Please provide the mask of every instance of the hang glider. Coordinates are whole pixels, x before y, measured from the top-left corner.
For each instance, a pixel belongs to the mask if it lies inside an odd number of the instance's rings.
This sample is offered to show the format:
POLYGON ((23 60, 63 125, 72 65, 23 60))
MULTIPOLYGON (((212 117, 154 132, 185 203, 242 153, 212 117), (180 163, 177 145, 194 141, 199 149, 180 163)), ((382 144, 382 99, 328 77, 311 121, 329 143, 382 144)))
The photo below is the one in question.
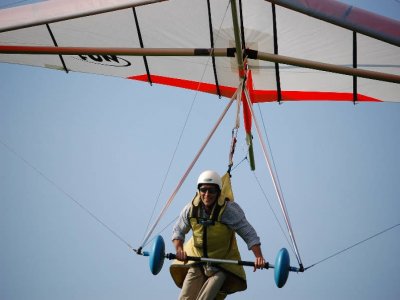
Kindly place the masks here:
POLYGON ((75 0, 64 1, 57 0, 0 10, 0 62, 23 64, 60 70, 108 75, 202 91, 232 98, 243 77, 247 79, 246 86, 252 103, 261 102, 311 100, 354 101, 386 101, 399 102, 400 88, 400 22, 382 17, 335 1, 269 1, 255 0, 239 1, 236 16, 231 13, 230 1, 175 0, 165 1, 136 0, 114 1, 92 1, 88 3, 75 0))
MULTIPOLYGON (((251 103, 294 101, 400 102, 400 22, 382 17, 335 1, 264 0, 171 0, 167 1, 145 0, 102 1, 57 0, 0 10, 0 62, 35 66, 58 70, 106 75, 200 91, 232 99, 236 97, 243 100, 246 133, 251 147, 251 103)), ((281 205, 300 267, 295 270, 304 270, 288 218, 281 191, 274 172, 270 171, 281 205)), ((175 190, 160 217, 175 195, 175 190)))

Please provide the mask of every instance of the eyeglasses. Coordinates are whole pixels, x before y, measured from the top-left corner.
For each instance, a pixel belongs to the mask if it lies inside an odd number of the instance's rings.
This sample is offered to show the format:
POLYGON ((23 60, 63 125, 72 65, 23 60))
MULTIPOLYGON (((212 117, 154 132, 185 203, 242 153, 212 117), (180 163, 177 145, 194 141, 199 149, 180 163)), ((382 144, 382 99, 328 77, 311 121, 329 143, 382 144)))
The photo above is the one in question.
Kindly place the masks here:
POLYGON ((219 190, 218 188, 210 187, 209 188, 205 187, 203 187, 199 188, 199 190, 200 192, 205 194, 207 192, 210 194, 216 194, 220 191, 219 190))

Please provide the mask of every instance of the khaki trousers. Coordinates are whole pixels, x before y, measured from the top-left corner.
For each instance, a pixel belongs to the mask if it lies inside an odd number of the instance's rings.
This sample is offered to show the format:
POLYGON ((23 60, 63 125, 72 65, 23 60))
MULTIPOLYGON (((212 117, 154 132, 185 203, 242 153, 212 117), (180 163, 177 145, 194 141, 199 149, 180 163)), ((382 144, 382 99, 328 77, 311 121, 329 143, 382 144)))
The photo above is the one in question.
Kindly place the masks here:
POLYGON ((223 295, 218 295, 221 288, 226 278, 226 274, 221 271, 216 272, 216 273, 209 277, 205 275, 201 266, 197 266, 193 267, 190 267, 183 284, 179 300, 206 300, 223 299, 226 297, 223 295))

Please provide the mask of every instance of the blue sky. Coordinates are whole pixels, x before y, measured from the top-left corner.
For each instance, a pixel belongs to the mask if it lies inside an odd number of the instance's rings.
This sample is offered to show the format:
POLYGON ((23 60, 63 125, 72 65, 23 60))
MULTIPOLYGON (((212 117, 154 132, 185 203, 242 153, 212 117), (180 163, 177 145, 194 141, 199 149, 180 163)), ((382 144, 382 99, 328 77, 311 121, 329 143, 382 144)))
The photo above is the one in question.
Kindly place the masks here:
MULTIPOLYGON (((156 208, 156 215, 170 195, 227 102, 208 95, 103 76, 60 72, 0 63, 0 299, 176 299, 179 292, 170 278, 167 261, 160 275, 154 276, 149 272, 147 259, 137 255, 74 201, 82 205, 134 247, 140 244, 192 102, 194 106, 156 208)), ((400 156, 400 106, 395 103, 371 103, 367 104, 302 102, 304 103, 265 104, 260 106, 281 184, 304 265, 308 266, 371 235, 400 222, 400 156)), ((400 248, 398 227, 353 249, 316 266, 303 274, 290 274, 288 284, 282 289, 275 288, 272 271, 247 271, 249 290, 233 295, 229 299, 294 299, 398 299, 400 293, 398 269, 400 248)), ((233 172, 233 187, 236 198, 261 237, 264 256, 272 263, 280 247, 290 248, 273 215, 264 196, 247 164, 243 162, 233 172)), ((174 250, 169 242, 171 231, 170 223, 193 195, 197 176, 202 170, 212 168, 222 173, 226 171, 234 114, 232 110, 219 129, 179 192, 156 232, 167 226, 162 233, 167 243, 167 252, 174 250)), ((276 213, 281 216, 259 145, 256 139, 256 175, 276 213)), ((395 18, 400 16, 400 4, 396 1, 347 1, 395 18)), ((238 163, 246 156, 244 138, 241 132, 234 161, 238 163)), ((240 242, 243 259, 252 260, 252 253, 240 242)))

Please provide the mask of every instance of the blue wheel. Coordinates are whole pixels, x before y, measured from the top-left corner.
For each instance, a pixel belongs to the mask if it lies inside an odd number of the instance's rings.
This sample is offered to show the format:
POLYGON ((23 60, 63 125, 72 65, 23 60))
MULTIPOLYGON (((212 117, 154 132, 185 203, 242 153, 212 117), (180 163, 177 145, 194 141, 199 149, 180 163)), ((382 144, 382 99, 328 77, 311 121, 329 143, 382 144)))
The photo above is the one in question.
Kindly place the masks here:
POLYGON ((157 235, 155 239, 149 257, 149 266, 151 271, 153 275, 157 275, 161 270, 163 266, 165 255, 165 244, 163 239, 161 235, 157 235))
POLYGON ((282 288, 285 284, 288 278, 290 265, 290 259, 289 254, 286 248, 282 248, 278 253, 276 257, 275 263, 275 267, 274 272, 275 282, 278 288, 282 288))

